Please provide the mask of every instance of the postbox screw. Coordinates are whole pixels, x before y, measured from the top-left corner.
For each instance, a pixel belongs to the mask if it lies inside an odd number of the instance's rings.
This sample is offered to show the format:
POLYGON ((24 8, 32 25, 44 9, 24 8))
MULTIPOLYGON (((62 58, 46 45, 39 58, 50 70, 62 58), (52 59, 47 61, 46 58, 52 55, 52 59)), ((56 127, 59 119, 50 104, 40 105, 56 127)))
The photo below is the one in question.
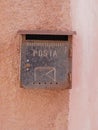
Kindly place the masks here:
POLYGON ((27 62, 29 62, 29 59, 27 59, 27 62))
POLYGON ((29 68, 26 68, 27 71, 29 71, 29 68))

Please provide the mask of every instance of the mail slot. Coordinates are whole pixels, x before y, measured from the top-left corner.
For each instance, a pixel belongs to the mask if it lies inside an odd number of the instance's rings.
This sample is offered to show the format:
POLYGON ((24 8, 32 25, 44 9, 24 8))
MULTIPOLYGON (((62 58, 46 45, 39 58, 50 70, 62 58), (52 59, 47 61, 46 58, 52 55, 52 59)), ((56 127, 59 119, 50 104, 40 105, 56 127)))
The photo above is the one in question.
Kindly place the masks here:
POLYGON ((40 31, 25 31, 21 30, 17 33, 21 34, 22 39, 21 44, 21 55, 20 78, 21 86, 24 88, 49 88, 47 89, 59 88, 63 89, 72 87, 72 44, 72 38, 73 32, 69 31, 64 32, 40 31))

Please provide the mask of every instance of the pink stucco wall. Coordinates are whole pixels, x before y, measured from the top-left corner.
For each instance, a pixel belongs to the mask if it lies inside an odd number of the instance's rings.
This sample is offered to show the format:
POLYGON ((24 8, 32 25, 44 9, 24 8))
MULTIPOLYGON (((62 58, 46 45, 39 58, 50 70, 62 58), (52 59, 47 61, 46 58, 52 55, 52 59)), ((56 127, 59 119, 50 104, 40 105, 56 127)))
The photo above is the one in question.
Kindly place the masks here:
POLYGON ((0 62, 0 130, 68 130, 86 130, 98 130, 98 114, 97 116, 98 110, 98 68, 97 70, 98 62, 98 57, 97 59, 98 52, 98 48, 97 37, 98 29, 97 25, 98 21, 98 0, 71 0, 71 4, 66 0, 27 0, 29 1, 23 0, 5 0, 0 0, 0 62), (42 30, 46 29, 51 30, 65 30, 66 28, 71 29, 71 20, 72 18, 72 29, 76 31, 77 35, 74 36, 73 51, 73 86, 71 90, 60 91, 56 90, 55 91, 47 90, 25 90, 19 87, 19 65, 20 63, 19 58, 20 58, 19 54, 20 50, 19 45, 20 45, 19 36, 17 35, 17 31, 23 29, 31 29, 33 30, 38 29, 42 30), (71 19, 70 17, 70 8, 71 9, 71 19))
POLYGON ((76 29, 77 34, 78 35, 74 36, 73 50, 73 87, 71 91, 70 92, 70 96, 69 115, 69 130, 98 130, 98 66, 98 24, 98 0, 71 0, 71 3, 72 27, 75 31, 76 29))
POLYGON ((69 90, 28 90, 20 88, 19 74, 20 58, 20 37, 17 33, 18 30, 54 30, 61 30, 63 31, 67 29, 71 29, 70 8, 69 1, 67 0, 9 0, 3 1, 5 0, 0 0, 0 130, 66 130, 68 126, 68 120, 69 98, 69 90))

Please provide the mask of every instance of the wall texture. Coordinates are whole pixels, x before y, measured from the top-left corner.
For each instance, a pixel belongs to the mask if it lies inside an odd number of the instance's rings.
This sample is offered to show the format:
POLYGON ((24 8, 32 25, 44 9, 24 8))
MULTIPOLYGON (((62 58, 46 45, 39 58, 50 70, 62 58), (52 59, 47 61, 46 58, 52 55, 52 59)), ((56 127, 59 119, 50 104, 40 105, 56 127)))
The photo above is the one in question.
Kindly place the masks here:
POLYGON ((76 30, 77 34, 74 38, 73 49, 73 87, 71 91, 70 92, 70 100, 69 119, 69 130, 98 130, 98 66, 98 24, 98 0, 71 0, 72 23, 73 29, 76 30))
POLYGON ((69 0, 9 0, 3 1, 5 0, 0 0, 0 130, 67 130, 68 120, 69 97, 69 91, 67 90, 53 90, 28 90, 20 88, 19 74, 20 58, 20 54, 19 56, 20 50, 20 38, 18 34, 17 33, 18 30, 30 30, 61 30, 63 31, 67 29, 71 29, 70 10, 69 0))

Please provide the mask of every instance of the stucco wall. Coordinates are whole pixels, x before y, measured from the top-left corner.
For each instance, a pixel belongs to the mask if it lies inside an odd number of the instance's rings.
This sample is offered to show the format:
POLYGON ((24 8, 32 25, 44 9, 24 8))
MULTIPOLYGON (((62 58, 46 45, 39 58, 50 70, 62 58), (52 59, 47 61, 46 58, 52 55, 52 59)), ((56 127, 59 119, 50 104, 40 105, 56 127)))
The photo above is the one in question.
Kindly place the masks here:
POLYGON ((69 115, 69 130, 98 130, 98 0, 71 0, 72 27, 74 31, 75 29, 78 35, 74 36, 73 51, 73 87, 71 91, 70 92, 70 96, 69 115))
POLYGON ((20 50, 20 38, 16 31, 24 29, 31 30, 60 30, 64 31, 66 28, 69 29, 71 28, 70 11, 70 6, 68 0, 9 0, 3 1, 5 0, 0 0, 0 130, 67 130, 68 120, 69 97, 69 91, 67 90, 28 90, 20 88, 19 74, 20 58, 20 54, 19 56, 20 50))

